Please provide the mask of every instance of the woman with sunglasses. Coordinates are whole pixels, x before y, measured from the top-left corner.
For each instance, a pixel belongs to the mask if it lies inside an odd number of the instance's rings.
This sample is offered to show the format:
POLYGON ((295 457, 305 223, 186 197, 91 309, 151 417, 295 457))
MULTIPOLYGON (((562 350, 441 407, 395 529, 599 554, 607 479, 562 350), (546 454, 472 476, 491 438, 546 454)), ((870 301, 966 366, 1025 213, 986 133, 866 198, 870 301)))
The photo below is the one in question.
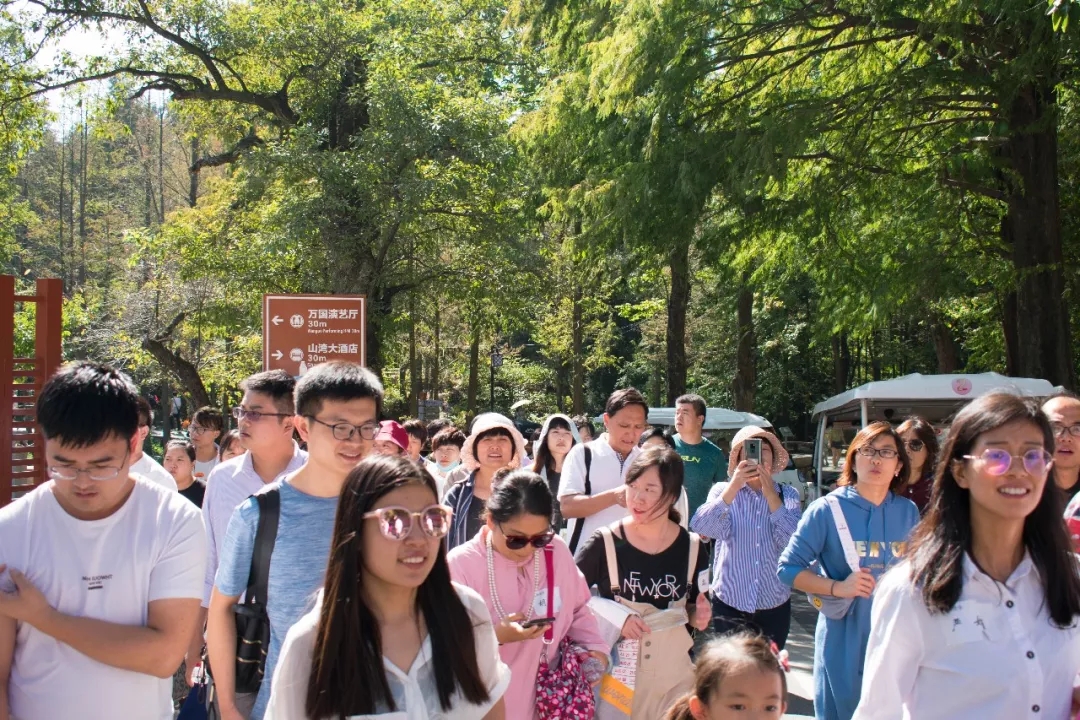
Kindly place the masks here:
POLYGON ((860 720, 913 717, 922 720, 960 720, 990 718, 1072 718, 1077 709, 1073 682, 1080 668, 1080 575, 1061 517, 1063 499, 1048 480, 1054 443, 1050 422, 1032 401, 999 392, 976 399, 958 414, 951 428, 928 513, 916 530, 907 559, 887 575, 876 592, 862 696, 856 715, 860 720))
POLYGON ((898 494, 913 501, 918 508, 921 514, 925 514, 930 499, 939 446, 935 427, 923 418, 918 416, 911 416, 895 430, 903 442, 911 465, 907 483, 898 494))
POLYGON ((450 527, 450 510, 438 504, 434 479, 407 458, 375 455, 364 460, 348 475, 339 501, 325 586, 312 610, 289 630, 277 665, 266 720, 315 720, 377 718, 391 720, 504 720, 503 696, 510 681, 509 669, 500 661, 494 629, 483 599, 470 589, 452 584, 442 541, 450 527))
POLYGON ((920 518, 915 504, 895 494, 906 484, 909 463, 903 442, 888 422, 875 422, 862 429, 850 444, 837 490, 809 505, 779 560, 778 577, 787 584, 811 595, 821 611, 816 625, 814 662, 815 716, 820 720, 850 720, 859 701, 863 663, 869 634, 872 596, 878 578, 903 556, 908 536, 920 518), (846 552, 837 521, 841 520, 851 541, 846 552))
POLYGON ((654 720, 662 716, 677 700, 692 689, 693 667, 689 654, 693 641, 686 625, 704 632, 711 623, 711 603, 700 587, 709 567, 709 553, 700 546, 700 538, 679 525, 680 517, 675 505, 683 490, 683 462, 677 452, 665 446, 645 448, 632 463, 625 477, 628 517, 608 527, 598 528, 581 548, 578 565, 590 586, 596 585, 602 598, 619 603, 627 612, 619 648, 627 641, 639 643, 631 720, 654 720))
POLYGON ((499 473, 485 506, 484 525, 475 537, 451 551, 448 560, 453 581, 472 588, 484 598, 494 623, 500 655, 511 671, 511 684, 506 696, 507 716, 523 720, 536 718, 537 675, 543 658, 554 668, 562 661, 556 654, 565 636, 606 667, 610 648, 599 634, 597 622, 587 606, 591 594, 566 545, 552 528, 553 499, 547 481, 529 470, 499 473), (552 586, 553 607, 548 606, 548 587, 552 586), (549 626, 552 634, 544 636, 549 626))

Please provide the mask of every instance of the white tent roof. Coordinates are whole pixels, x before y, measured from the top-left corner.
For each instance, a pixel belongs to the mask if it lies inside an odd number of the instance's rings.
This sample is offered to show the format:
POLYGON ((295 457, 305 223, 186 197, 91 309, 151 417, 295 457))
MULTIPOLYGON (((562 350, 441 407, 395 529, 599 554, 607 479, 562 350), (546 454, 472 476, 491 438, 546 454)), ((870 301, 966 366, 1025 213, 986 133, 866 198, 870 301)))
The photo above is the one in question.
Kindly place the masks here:
MULTIPOLYGON (((707 408, 703 430, 737 430, 749 425, 767 428, 772 428, 771 423, 763 417, 752 413, 741 412, 724 408, 707 408)), ((675 426, 675 407, 666 407, 664 408, 650 408, 647 420, 651 425, 658 425, 675 426)))
POLYGON ((1052 394, 1061 389, 1042 379, 1010 377, 991 372, 978 374, 923 375, 916 373, 893 379, 868 383, 837 395, 816 405, 813 412, 815 418, 824 412, 833 415, 851 411, 857 412, 863 400, 876 405, 900 403, 914 405, 958 405, 992 391, 1005 391, 1025 396, 1044 397, 1052 394))

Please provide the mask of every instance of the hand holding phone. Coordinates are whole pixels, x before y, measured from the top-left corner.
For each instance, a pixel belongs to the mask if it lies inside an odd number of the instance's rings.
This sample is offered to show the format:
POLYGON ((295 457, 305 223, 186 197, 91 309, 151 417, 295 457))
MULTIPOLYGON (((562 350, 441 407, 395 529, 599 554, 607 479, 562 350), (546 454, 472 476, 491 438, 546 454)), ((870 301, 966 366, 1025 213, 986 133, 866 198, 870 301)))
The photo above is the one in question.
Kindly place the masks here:
POLYGON ((542 618, 535 618, 521 623, 521 628, 527 629, 535 627, 544 626, 554 623, 555 619, 554 617, 546 617, 542 618))
POLYGON ((760 464, 762 455, 762 442, 761 438, 749 438, 743 442, 744 454, 744 459, 749 462, 760 464))

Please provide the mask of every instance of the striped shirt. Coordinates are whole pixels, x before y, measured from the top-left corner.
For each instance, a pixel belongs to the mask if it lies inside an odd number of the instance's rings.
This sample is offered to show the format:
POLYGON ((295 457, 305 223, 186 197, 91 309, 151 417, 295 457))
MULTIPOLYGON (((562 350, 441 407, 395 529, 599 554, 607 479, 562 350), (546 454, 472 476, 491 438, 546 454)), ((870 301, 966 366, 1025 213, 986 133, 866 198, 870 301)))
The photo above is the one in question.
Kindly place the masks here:
POLYGON ((720 498, 728 483, 717 483, 710 492, 707 501, 694 514, 690 525, 693 531, 715 540, 711 590, 714 597, 730 607, 749 613, 778 607, 790 598, 791 588, 777 578, 778 559, 797 527, 801 514, 801 502, 798 492, 789 486, 777 484, 784 505, 770 513, 768 502, 762 493, 745 486, 739 490, 731 506, 720 498))

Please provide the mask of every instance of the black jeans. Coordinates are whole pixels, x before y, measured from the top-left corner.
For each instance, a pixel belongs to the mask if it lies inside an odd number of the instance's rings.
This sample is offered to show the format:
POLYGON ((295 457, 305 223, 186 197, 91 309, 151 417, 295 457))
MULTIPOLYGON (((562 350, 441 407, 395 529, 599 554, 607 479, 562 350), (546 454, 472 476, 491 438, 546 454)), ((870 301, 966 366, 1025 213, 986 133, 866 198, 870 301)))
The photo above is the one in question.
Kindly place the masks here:
POLYGON ((790 599, 781 605, 773 608, 747 613, 727 605, 714 597, 713 602, 713 627, 716 634, 721 636, 745 630, 756 631, 770 638, 780 649, 784 648, 790 630, 791 618, 791 603, 790 599))

